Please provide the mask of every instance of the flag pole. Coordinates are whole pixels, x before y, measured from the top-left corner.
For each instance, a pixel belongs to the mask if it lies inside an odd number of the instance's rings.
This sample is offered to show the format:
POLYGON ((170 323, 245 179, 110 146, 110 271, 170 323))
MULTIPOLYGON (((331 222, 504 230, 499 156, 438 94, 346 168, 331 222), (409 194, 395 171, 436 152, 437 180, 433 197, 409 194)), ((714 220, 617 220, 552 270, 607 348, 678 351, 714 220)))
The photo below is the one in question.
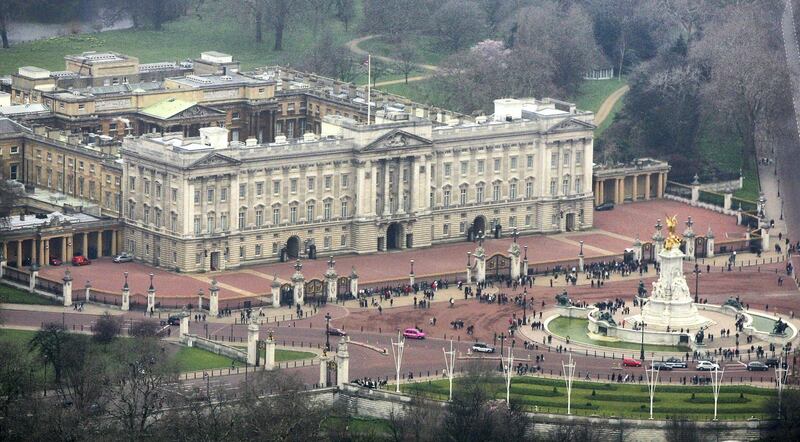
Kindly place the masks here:
POLYGON ((371 120, 371 56, 372 55, 368 54, 368 74, 367 97, 367 105, 368 109, 367 116, 367 125, 369 125, 371 120))

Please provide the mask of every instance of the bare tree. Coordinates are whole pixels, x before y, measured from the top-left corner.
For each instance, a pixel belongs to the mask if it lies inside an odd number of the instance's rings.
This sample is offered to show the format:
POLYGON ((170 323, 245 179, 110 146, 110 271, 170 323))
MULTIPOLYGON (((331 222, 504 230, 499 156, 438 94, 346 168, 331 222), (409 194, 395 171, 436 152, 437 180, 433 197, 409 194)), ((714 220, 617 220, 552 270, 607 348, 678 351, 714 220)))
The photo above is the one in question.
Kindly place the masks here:
POLYGON ((0 180, 0 226, 5 224, 11 215, 13 210, 17 207, 20 198, 23 192, 22 189, 22 185, 16 182, 9 180, 0 180))
POLYGON ((408 44, 401 44, 394 56, 397 60, 396 67, 397 71, 401 72, 404 76, 405 83, 408 84, 408 80, 409 74, 415 70, 417 66, 415 62, 416 56, 417 56, 414 47, 408 44))
POLYGON ((430 21, 430 31, 441 39, 448 49, 455 51, 475 42, 486 32, 486 15, 477 2, 469 0, 449 0, 440 7, 433 15, 430 21))

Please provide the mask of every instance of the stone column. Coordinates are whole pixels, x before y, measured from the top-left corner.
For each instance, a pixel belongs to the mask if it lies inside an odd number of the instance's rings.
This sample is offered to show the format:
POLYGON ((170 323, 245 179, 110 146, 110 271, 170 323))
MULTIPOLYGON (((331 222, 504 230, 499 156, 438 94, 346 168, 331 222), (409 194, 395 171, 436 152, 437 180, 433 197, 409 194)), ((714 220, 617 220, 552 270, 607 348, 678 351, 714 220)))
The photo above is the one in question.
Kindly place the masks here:
POLYGON ((352 269, 350 277, 350 291, 353 296, 356 297, 358 296, 358 290, 359 292, 358 283, 358 275, 356 272, 354 267, 352 267, 352 269))
POLYGON ((187 312, 183 312, 180 319, 179 335, 179 339, 183 340, 185 336, 189 333, 189 315, 187 312))
POLYGON ((650 200, 651 196, 651 178, 650 180, 651 174, 649 173, 645 175, 645 200, 650 200))
POLYGON ((699 178, 697 174, 695 174, 693 180, 691 184, 691 200, 692 204, 696 204, 699 200, 699 195, 700 187, 699 178))
POLYGON ((420 157, 416 156, 411 159, 411 179, 409 187, 410 206, 410 212, 417 212, 419 208, 420 190, 420 176, 419 169, 420 165, 418 159, 420 157))
POLYGON ((523 265, 522 269, 523 275, 527 276, 528 275, 529 263, 527 254, 528 246, 524 246, 523 248, 524 250, 523 265))
POLYGON ((211 282, 211 286, 209 290, 209 315, 212 317, 217 317, 219 314, 219 287, 217 286, 217 282, 215 278, 212 278, 211 282))
POLYGON ((345 337, 342 337, 338 345, 337 353, 335 358, 337 365, 337 381, 336 385, 340 387, 349 382, 349 355, 347 342, 345 337))
POLYGON ((124 272, 125 281, 123 287, 122 291, 121 310, 126 311, 130 310, 130 291, 128 283, 128 272, 124 272))
POLYGON ((275 353, 276 343, 271 331, 269 334, 265 342, 265 355, 264 366, 266 370, 273 370, 275 367, 275 353))
POLYGON ((271 283, 272 305, 275 309, 276 308, 280 307, 280 288, 281 284, 278 282, 276 274, 274 275, 272 285, 271 283))
POLYGON ((204 306, 203 305, 203 288, 199 289, 198 294, 197 310, 201 312, 202 312, 204 306))
POLYGON ((360 161, 356 161, 356 205, 355 210, 356 208, 355 218, 364 218, 368 211, 367 204, 370 204, 370 200, 365 193, 365 176, 366 176, 364 163, 360 161))
POLYGON ((603 204, 605 201, 604 202, 605 197, 604 192, 604 186, 605 188, 604 180, 599 180, 599 204, 603 204))
POLYGON ((327 365, 330 360, 330 358, 327 353, 327 351, 323 350, 323 354, 320 358, 319 373, 319 387, 327 387, 327 365))
POLYGON ((257 343, 259 335, 259 328, 258 324, 253 320, 248 326, 248 333, 247 337, 248 341, 247 350, 247 365, 254 365, 256 364, 258 348, 257 343))
POLYGON ((713 258, 715 255, 715 238, 710 226, 709 227, 706 236, 706 248, 707 246, 706 255, 709 258, 713 258))
POLYGON ((91 300, 91 284, 89 280, 87 280, 85 286, 85 300, 86 302, 90 302, 91 300))
POLYGON ((17 267, 18 269, 22 267, 23 259, 23 246, 22 248, 23 241, 21 240, 17 240, 17 267))
POLYGON ((665 185, 665 174, 663 173, 659 173, 659 178, 657 198, 663 198, 663 196, 665 185))
POLYGON ((654 244, 655 260, 660 263, 660 253, 663 248, 664 238, 661 232, 663 226, 662 225, 659 218, 656 225, 655 224, 656 231, 652 237, 654 244))
POLYGON ((377 215, 378 209, 377 186, 377 173, 378 169, 376 160, 371 161, 370 186, 370 194, 368 204, 370 205, 367 214, 372 216, 377 215))
POLYGON ((476 264, 476 274, 475 276, 476 282, 481 283, 485 282, 485 254, 481 245, 476 250, 475 254, 476 264))
POLYGON ((83 234, 82 241, 82 250, 83 256, 84 256, 88 259, 89 255, 88 250, 88 232, 84 232, 83 234))
POLYGON ((155 299, 156 291, 153 284, 153 273, 150 273, 150 285, 148 289, 147 302, 147 312, 153 312, 155 308, 155 299))
MULTIPOLYGON (((395 196, 395 201, 397 205, 396 213, 401 214, 405 213, 404 201, 403 197, 404 193, 403 174, 404 158, 397 158, 395 162, 396 163, 395 196)), ((401 241, 401 244, 404 244, 404 241, 401 241)))
POLYGON ((632 180, 632 201, 634 202, 638 200, 638 181, 639 175, 633 175, 632 180))
POLYGON ((65 236, 61 238, 62 243, 61 248, 62 252, 61 254, 61 258, 63 265, 69 265, 68 260, 67 246, 68 240, 66 236, 65 236))
POLYGON ((39 261, 41 266, 45 266, 49 265, 49 240, 43 238, 40 242, 40 256, 39 261))
POLYGON ((770 243, 770 238, 769 229, 766 225, 761 227, 762 249, 762 250, 766 252, 769 251, 770 243))
POLYGON ((624 177, 620 179, 619 180, 620 185, 619 196, 619 204, 623 204, 625 200, 625 179, 624 177))
POLYGON ((117 245, 118 239, 116 230, 112 230, 111 233, 111 254, 113 255, 117 255, 117 245))
POLYGON ((508 251, 511 262, 511 270, 510 274, 511 278, 515 280, 520 277, 520 257, 521 253, 519 245, 516 242, 516 238, 515 238, 508 251))
POLYGON ((383 189, 383 211, 382 216, 386 217, 391 214, 390 196, 390 182, 389 178, 390 168, 389 160, 383 160, 383 189))
POLYGON ((294 302, 296 305, 303 306, 304 304, 304 282, 305 282, 303 274, 301 273, 302 265, 298 259, 295 266, 295 270, 296 270, 291 279, 293 283, 294 289, 294 302))
POLYGON ((328 301, 333 301, 334 303, 337 299, 337 281, 338 275, 335 270, 335 262, 331 256, 328 262, 328 268, 324 275, 326 283, 326 294, 328 301))
POLYGON ((66 307, 72 306, 72 283, 73 279, 71 273, 69 269, 66 269, 65 272, 63 279, 62 277, 63 284, 62 288, 63 304, 66 307))
POLYGON ((98 231, 97 234, 97 239, 96 243, 97 247, 97 257, 99 258, 103 256, 103 231, 98 231))
POLYGON ((583 244, 584 244, 583 240, 579 240, 580 248, 578 256, 578 269, 579 273, 584 271, 584 261, 583 244))
POLYGON ((7 264, 7 255, 5 254, 6 250, 6 243, 4 243, 3 246, 2 250, 0 250, 0 279, 2 279, 4 272, 4 270, 7 264))
POLYGON ((29 290, 30 294, 35 292, 36 281, 38 277, 38 273, 39 269, 38 265, 34 262, 30 269, 31 269, 29 283, 29 290))
POLYGON ((693 223, 691 216, 689 216, 686 222, 687 229, 684 231, 685 247, 685 259, 692 259, 696 257, 695 248, 695 234, 692 227, 693 223))
POLYGON ((733 194, 729 192, 726 192, 722 195, 724 196, 724 200, 723 209, 727 211, 731 209, 732 205, 732 196, 733 194))

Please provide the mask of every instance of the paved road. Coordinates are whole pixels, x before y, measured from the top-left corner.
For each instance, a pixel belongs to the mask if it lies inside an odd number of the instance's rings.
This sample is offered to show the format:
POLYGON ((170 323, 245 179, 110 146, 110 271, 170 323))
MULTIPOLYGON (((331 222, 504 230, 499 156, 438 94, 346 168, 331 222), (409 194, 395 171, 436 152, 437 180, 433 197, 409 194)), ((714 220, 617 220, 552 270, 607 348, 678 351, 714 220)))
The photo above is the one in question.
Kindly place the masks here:
MULTIPOLYGON (((345 45, 350 51, 357 55, 365 57, 368 55, 368 52, 360 48, 359 44, 365 41, 378 37, 378 35, 368 35, 348 41, 345 45)), ((385 81, 375 82, 373 86, 378 87, 425 80, 431 78, 432 74, 427 75, 422 75, 412 76, 407 79, 387 80, 385 81)), ((393 65, 399 63, 399 60, 387 56, 373 55, 372 58, 376 59, 388 64, 393 65)), ((417 68, 433 72, 437 71, 439 68, 435 65, 416 63, 417 68)))
POLYGON ((610 95, 606 98, 599 108, 595 115, 594 124, 598 126, 602 124, 604 120, 608 117, 617 101, 621 99, 624 94, 628 92, 630 88, 628 85, 624 85, 615 91, 610 95))
POLYGON ((782 22, 782 30, 788 69, 791 81, 791 89, 795 112, 792 121, 786 124, 791 134, 790 138, 781 141, 776 150, 777 172, 780 179, 780 188, 782 192, 787 191, 789 196, 783 199, 783 215, 786 222, 788 235, 795 240, 800 239, 800 198, 795 197, 800 185, 800 156, 800 105, 800 51, 798 47, 798 40, 797 25, 794 21, 793 10, 797 5, 793 4, 793 0, 786 0, 786 7, 784 11, 782 22))

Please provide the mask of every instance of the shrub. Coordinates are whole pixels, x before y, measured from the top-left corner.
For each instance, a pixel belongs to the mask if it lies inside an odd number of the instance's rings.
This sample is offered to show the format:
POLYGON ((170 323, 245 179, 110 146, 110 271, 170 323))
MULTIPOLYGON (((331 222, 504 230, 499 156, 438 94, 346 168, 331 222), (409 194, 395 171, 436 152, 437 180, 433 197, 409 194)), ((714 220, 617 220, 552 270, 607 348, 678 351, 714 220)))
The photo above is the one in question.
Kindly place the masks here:
POLYGON ((120 333, 121 327, 120 322, 117 318, 112 316, 107 312, 97 320, 93 328, 93 337, 96 342, 104 344, 110 343, 120 333))

